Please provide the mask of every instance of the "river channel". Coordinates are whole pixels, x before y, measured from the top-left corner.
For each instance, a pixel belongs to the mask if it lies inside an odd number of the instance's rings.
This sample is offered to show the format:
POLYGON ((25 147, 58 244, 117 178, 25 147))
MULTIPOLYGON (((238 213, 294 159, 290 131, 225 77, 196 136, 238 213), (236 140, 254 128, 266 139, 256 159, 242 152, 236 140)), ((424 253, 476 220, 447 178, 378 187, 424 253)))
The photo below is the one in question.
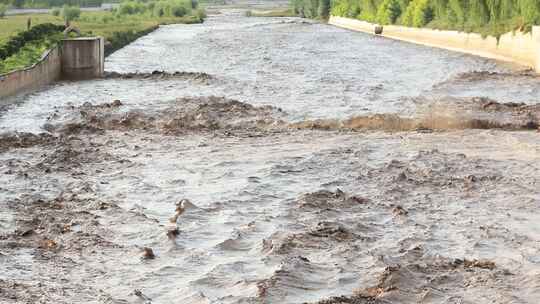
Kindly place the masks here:
POLYGON ((246 17, 242 10, 224 10, 199 25, 166 25, 106 58, 107 78, 80 82, 62 82, 3 104, 0 113, 0 303, 11 303, 507 303, 536 303, 540 296, 540 174, 540 78, 516 66, 472 56, 414 45, 341 29, 306 19, 246 17))

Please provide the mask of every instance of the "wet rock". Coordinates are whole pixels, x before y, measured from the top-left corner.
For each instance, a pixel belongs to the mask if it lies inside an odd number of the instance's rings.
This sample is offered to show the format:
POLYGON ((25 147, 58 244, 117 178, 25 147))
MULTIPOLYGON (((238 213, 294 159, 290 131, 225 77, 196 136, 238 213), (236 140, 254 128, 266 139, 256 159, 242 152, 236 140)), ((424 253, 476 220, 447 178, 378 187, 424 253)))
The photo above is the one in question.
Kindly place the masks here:
POLYGON ((396 216, 403 216, 408 214, 408 211, 403 208, 404 207, 397 205, 399 206, 395 206, 392 210, 393 215, 396 216))
POLYGON ((476 176, 472 175, 469 175, 465 177, 465 181, 471 183, 473 183, 477 181, 477 180, 476 176))
POLYGON ((146 260, 150 259, 154 259, 155 257, 155 255, 152 249, 148 247, 144 247, 143 250, 142 259, 146 259, 146 260))
POLYGON ((105 73, 104 77, 108 79, 113 79, 117 78, 124 79, 148 79, 152 78, 163 79, 171 79, 176 78, 187 79, 191 79, 199 81, 209 81, 215 78, 211 75, 206 73, 196 72, 181 72, 179 71, 171 73, 156 70, 150 73, 129 73, 107 72, 105 73))
POLYGON ((48 239, 43 239, 39 244, 38 248, 44 249, 47 250, 52 250, 56 249, 58 245, 54 240, 48 239))
POLYGON ((299 208, 313 208, 320 209, 349 208, 361 205, 367 202, 367 199, 357 196, 349 196, 339 189, 334 192, 325 190, 321 190, 316 192, 310 193, 304 195, 298 200, 299 208))
POLYGON ((355 296, 351 296, 347 297, 347 296, 334 297, 327 299, 321 300, 312 304, 389 304, 389 303, 379 300, 376 298, 368 296, 364 296, 359 295, 355 296))
POLYGON ((354 236, 346 229, 342 226, 338 224, 330 222, 319 222, 316 227, 313 228, 309 233, 310 235, 318 237, 331 237, 335 239, 340 240, 350 239, 354 236))
POLYGON ((170 228, 168 229, 166 234, 169 239, 172 240, 176 239, 177 237, 180 233, 179 229, 176 227, 172 228, 170 228))
POLYGON ((133 292, 133 296, 134 295, 139 298, 146 302, 144 303, 146 304, 151 304, 152 299, 145 295, 141 290, 137 289, 136 288, 133 292))
POLYGON ((32 235, 36 233, 35 232, 34 229, 23 229, 25 230, 20 231, 19 235, 23 237, 27 237, 32 235))
POLYGON ((479 268, 492 270, 496 268, 496 264, 494 262, 487 260, 469 260, 466 259, 463 261, 463 265, 467 268, 472 268, 476 267, 479 268))

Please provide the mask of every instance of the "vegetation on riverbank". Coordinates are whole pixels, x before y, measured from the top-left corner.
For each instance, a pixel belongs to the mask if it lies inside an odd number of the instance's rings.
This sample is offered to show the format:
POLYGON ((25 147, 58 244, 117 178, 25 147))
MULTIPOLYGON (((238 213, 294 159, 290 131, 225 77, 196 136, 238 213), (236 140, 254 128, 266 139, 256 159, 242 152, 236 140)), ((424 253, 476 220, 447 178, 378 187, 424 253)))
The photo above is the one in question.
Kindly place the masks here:
POLYGON ((173 0, 166 1, 144 2, 124 1, 118 8, 112 11, 86 12, 75 14, 67 13, 71 8, 67 7, 59 11, 53 11, 49 14, 36 14, 8 16, 0 20, 0 50, 15 37, 23 36, 44 24, 55 25, 61 29, 54 33, 44 33, 37 39, 18 44, 18 50, 0 58, 0 74, 29 66, 39 60, 44 52, 63 38, 59 33, 64 27, 65 19, 71 20, 71 25, 77 27, 83 35, 94 36, 102 36, 106 39, 105 52, 108 55, 138 38, 151 32, 161 25, 168 24, 183 24, 202 23, 206 15, 204 9, 199 9, 197 1, 187 0, 173 0), (29 17, 34 27, 29 31, 25 31, 29 17))
POLYGON ((333 15, 351 18, 356 18, 361 20, 383 24, 395 24, 408 26, 455 30, 469 32, 476 32, 486 35, 499 36, 504 33, 515 30, 521 30, 528 31, 532 25, 540 24, 540 0, 333 0, 328 11, 328 0, 291 0, 291 4, 295 12, 301 16, 311 18, 325 18, 329 12, 333 15))
POLYGON ((39 60, 44 52, 58 43, 63 37, 62 32, 64 28, 63 26, 49 23, 40 24, 27 31, 21 32, 13 36, 0 45, 0 73, 4 73, 12 70, 24 68, 39 60))

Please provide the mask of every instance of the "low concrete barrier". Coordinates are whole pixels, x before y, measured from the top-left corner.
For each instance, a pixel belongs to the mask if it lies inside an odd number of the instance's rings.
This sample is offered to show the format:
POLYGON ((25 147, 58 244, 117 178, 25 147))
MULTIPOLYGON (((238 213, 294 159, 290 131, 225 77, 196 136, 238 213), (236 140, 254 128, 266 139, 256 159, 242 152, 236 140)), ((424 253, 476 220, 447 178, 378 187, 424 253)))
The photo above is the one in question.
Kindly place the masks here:
POLYGON ((20 70, 13 71, 9 73, 0 75, 0 99, 17 94, 28 92, 61 79, 78 80, 84 79, 99 78, 103 76, 104 72, 104 48, 103 38, 77 38, 64 40, 61 46, 51 49, 44 54, 39 62, 30 67, 20 70))
POLYGON ((13 95, 34 90, 42 86, 58 80, 61 75, 61 52, 58 47, 48 51, 42 56, 41 60, 32 66, 25 69, 11 72, 6 74, 0 75, 0 99, 13 95))
MULTIPOLYGON (((531 32, 527 33, 518 32, 514 33, 508 33, 501 36, 499 40, 492 36, 483 37, 479 34, 437 30, 421 28, 416 28, 391 25, 384 26, 382 36, 403 41, 451 50, 499 60, 508 61, 532 68, 540 73, 540 26, 534 26, 531 32)), ((348 29, 358 31, 374 34, 375 25, 367 22, 343 17, 331 16, 329 20, 329 24, 348 29)))

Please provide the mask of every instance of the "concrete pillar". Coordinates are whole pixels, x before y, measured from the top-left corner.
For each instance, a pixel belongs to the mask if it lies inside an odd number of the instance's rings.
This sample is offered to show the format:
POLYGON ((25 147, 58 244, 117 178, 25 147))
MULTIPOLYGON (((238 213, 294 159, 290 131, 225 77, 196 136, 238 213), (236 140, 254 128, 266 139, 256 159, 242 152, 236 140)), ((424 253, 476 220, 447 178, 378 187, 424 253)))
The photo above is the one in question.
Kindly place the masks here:
POLYGON ((102 77, 104 72, 104 39, 100 37, 80 37, 82 38, 64 39, 62 47, 62 78, 68 80, 82 80, 102 77))

